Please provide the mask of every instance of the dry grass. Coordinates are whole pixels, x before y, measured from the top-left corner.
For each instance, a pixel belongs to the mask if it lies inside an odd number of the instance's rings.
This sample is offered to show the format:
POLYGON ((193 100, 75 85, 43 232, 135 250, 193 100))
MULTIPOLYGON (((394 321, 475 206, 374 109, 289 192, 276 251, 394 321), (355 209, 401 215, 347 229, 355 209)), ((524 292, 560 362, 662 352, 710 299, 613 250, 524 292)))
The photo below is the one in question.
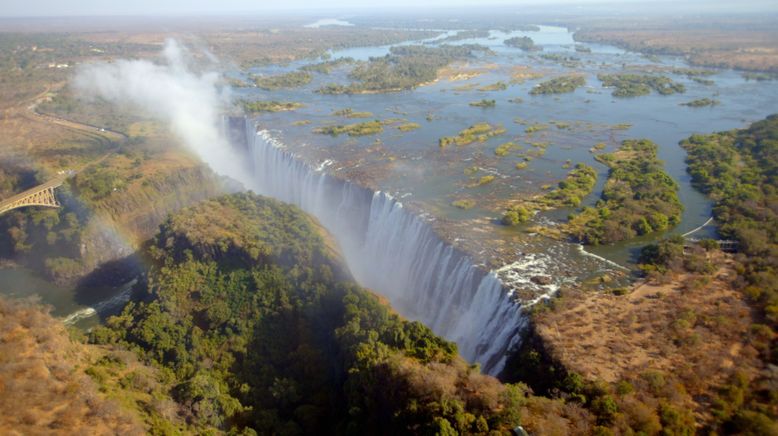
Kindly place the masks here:
POLYGON ((778 31, 758 29, 753 30, 746 27, 728 28, 655 28, 642 29, 634 27, 627 29, 591 29, 582 31, 576 34, 576 39, 583 41, 614 43, 633 50, 659 54, 671 54, 685 56, 692 64, 704 66, 731 68, 760 71, 778 71, 778 31))
POLYGON ((40 434, 124 434, 128 435, 145 433, 138 419, 120 409, 116 403, 101 396, 92 380, 82 372, 90 356, 85 347, 71 341, 63 325, 36 306, 0 299, 0 434, 13 435, 40 434))
POLYGON ((731 258, 718 252, 711 260, 720 267, 710 276, 686 274, 676 276, 664 283, 641 283, 624 296, 579 291, 565 292, 555 310, 537 315, 537 329, 553 356, 567 368, 591 380, 602 380, 612 383, 633 378, 648 371, 658 371, 672 374, 680 380, 685 390, 695 401, 696 413, 704 419, 708 416, 707 401, 736 369, 753 377, 760 367, 757 351, 749 344, 749 329, 753 321, 750 311, 741 294, 733 289, 732 283, 736 276, 731 258))

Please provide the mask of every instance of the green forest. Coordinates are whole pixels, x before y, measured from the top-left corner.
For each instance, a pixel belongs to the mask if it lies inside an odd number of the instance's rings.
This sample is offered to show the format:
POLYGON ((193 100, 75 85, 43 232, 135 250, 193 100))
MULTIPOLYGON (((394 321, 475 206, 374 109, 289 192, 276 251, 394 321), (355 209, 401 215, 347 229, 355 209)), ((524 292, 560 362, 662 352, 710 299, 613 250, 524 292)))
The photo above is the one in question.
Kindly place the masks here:
POLYGON ((233 434, 488 434, 493 431, 505 432, 519 423, 518 409, 524 398, 522 387, 502 384, 461 360, 454 344, 441 339, 420 323, 402 320, 374 295, 354 284, 318 224, 294 207, 248 193, 221 197, 184 210, 168 219, 145 251, 152 266, 139 292, 142 301, 127 304, 123 312, 92 332, 91 342, 129 348, 161 372, 169 398, 177 407, 186 427, 165 418, 164 411, 153 403, 143 409, 155 435, 186 431, 208 434, 226 430, 233 434))
POLYGON ((559 182, 556 188, 536 198, 521 202, 508 208, 500 221, 505 225, 513 226, 527 221, 535 211, 564 207, 578 207, 583 199, 590 194, 597 180, 597 173, 595 169, 583 163, 578 163, 574 169, 569 172, 565 179, 559 182))
POLYGON ((567 75, 565 76, 557 77, 540 83, 530 90, 530 95, 535 95, 558 94, 574 92, 578 88, 585 85, 586 81, 584 77, 580 75, 567 75))
POLYGON ((276 90, 284 88, 294 88, 306 85, 311 82, 312 77, 307 71, 296 71, 273 76, 269 76, 253 77, 254 81, 257 87, 267 90, 276 90))
POLYGON ((662 163, 657 157, 657 145, 649 140, 625 140, 616 152, 598 155, 596 159, 610 168, 607 181, 604 186, 601 198, 594 207, 586 207, 579 214, 572 216, 567 226, 567 231, 582 243, 595 245, 613 243, 649 233, 664 230, 674 226, 680 222, 683 207, 677 196, 678 185, 663 169, 662 163))
POLYGON ((611 95, 618 97, 633 97, 647 95, 653 90, 662 95, 668 95, 676 93, 685 93, 685 85, 675 82, 668 77, 636 74, 628 73, 619 73, 617 74, 598 74, 598 78, 604 87, 615 88, 611 95))
MULTIPOLYGON (((771 115, 767 119, 752 124, 749 128, 706 135, 693 135, 681 144, 688 152, 688 170, 695 185, 715 201, 714 216, 720 224, 719 231, 724 237, 738 242, 744 278, 743 289, 774 328, 778 327, 778 115, 771 115)), ((778 350, 774 349, 770 354, 774 363, 778 357, 778 350)))
POLYGON ((457 46, 447 45, 432 47, 417 45, 391 47, 390 53, 383 57, 374 58, 367 62, 359 63, 348 75, 353 82, 349 85, 329 84, 317 91, 323 94, 349 94, 375 92, 385 92, 412 89, 422 84, 434 81, 437 77, 438 70, 456 60, 473 58, 477 53, 489 51, 483 46, 466 44, 457 46))
POLYGON ((511 47, 518 48, 525 51, 539 51, 543 48, 535 45, 533 40, 529 37, 524 36, 522 37, 516 37, 510 38, 504 41, 504 45, 511 47))

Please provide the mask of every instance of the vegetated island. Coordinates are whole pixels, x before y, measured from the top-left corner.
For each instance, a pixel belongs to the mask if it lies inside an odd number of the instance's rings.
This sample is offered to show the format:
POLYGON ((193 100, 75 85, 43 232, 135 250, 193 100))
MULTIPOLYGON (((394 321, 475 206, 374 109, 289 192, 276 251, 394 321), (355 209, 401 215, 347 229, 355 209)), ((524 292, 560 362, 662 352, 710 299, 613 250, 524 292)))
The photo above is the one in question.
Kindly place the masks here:
POLYGON ((312 81, 312 76, 308 72, 300 71, 294 71, 292 72, 270 76, 264 76, 254 77, 254 81, 257 87, 267 90, 276 90, 286 88, 294 88, 306 85, 312 81))
POLYGON ((679 223, 683 207, 677 196, 678 184, 663 170, 661 161, 657 157, 657 145, 650 140, 624 140, 620 148, 612 153, 597 155, 597 160, 610 168, 601 198, 594 207, 586 207, 578 214, 571 217, 564 229, 581 243, 594 245, 607 244, 630 239, 636 236, 667 229, 679 223))
POLYGON ((452 144, 460 146, 468 145, 477 142, 486 142, 489 138, 503 134, 507 131, 505 128, 501 126, 483 122, 471 126, 459 132, 457 136, 450 136, 439 138, 439 147, 444 148, 452 144))
POLYGON ((585 85, 586 81, 584 75, 566 75, 547 80, 536 85, 530 90, 530 95, 539 95, 558 94, 574 92, 578 88, 585 85))
POLYGON ((506 142, 496 147, 494 151, 494 154, 499 157, 503 157, 508 155, 511 150, 518 146, 513 142, 506 142))
POLYGON ((479 29, 474 29, 470 30, 462 30, 452 35, 447 36, 443 38, 437 39, 433 41, 428 42, 428 44, 438 44, 443 43, 454 42, 468 39, 485 38, 489 37, 490 33, 489 30, 479 29))
POLYGON ((329 74, 335 69, 345 66, 355 64, 356 60, 350 57, 345 57, 325 61, 318 63, 311 64, 300 67, 300 71, 311 72, 316 72, 322 74, 329 74))
POLYGON ((277 112, 292 111, 304 107, 304 104, 297 102, 284 102, 272 100, 273 101, 245 101, 246 100, 240 102, 244 111, 249 113, 272 112, 277 112))
POLYGON ((415 130, 421 127, 421 125, 417 123, 413 122, 406 122, 408 123, 403 123, 397 126, 397 129, 401 131, 402 132, 407 132, 415 130))
POLYGON ((720 104, 719 100, 707 98, 701 98, 703 99, 698 99, 683 103, 679 104, 683 106, 698 108, 699 107, 710 107, 715 106, 720 104))
POLYGON ((437 79, 438 71, 454 61, 472 58, 479 52, 488 52, 487 48, 482 46, 469 44, 456 46, 450 45, 442 45, 438 47, 417 46, 396 46, 390 48, 390 53, 383 57, 373 58, 369 61, 357 64, 348 76, 353 82, 347 85, 335 84, 329 84, 316 91, 323 94, 349 94, 391 92, 412 89, 426 83, 430 83, 437 79))
POLYGON ((473 208, 476 204, 475 200, 469 199, 458 199, 460 200, 456 200, 452 201, 451 205, 455 207, 460 209, 467 210, 473 208))
POLYGON ((372 112, 362 111, 355 111, 351 108, 344 109, 333 112, 332 116, 339 116, 349 118, 369 118, 373 116, 372 112))
POLYGON ((603 87, 615 88, 612 95, 616 97, 633 97, 647 95, 653 90, 662 95, 668 95, 678 93, 684 93, 686 89, 683 84, 675 82, 668 77, 627 73, 618 73, 614 74, 598 74, 598 78, 602 83, 603 87))
POLYGON ((478 91, 497 91, 506 90, 508 85, 504 82, 500 81, 495 83, 477 88, 478 91))
POLYGON ((335 136, 342 134, 346 134, 350 136, 364 136, 377 134, 383 132, 383 123, 377 119, 372 121, 369 121, 345 125, 325 126, 314 129, 313 132, 319 134, 325 134, 335 136))
POLYGON ((482 100, 469 103, 469 106, 475 107, 488 108, 492 108, 496 106, 496 100, 492 99, 482 99, 482 100))
POLYGON ((577 207, 585 197, 591 193, 596 183, 597 173, 595 169, 583 163, 578 163, 575 168, 570 171, 564 180, 560 181, 557 187, 551 191, 531 199, 525 200, 511 206, 506 210, 501 220, 504 225, 513 226, 528 221, 536 211, 554 209, 564 207, 577 207))
POLYGON ((504 42, 505 45, 511 47, 520 49, 524 51, 541 51, 542 47, 535 45, 535 44, 532 38, 525 36, 520 37, 515 37, 507 39, 504 42))
POLYGON ((559 63, 561 65, 567 68, 576 68, 581 66, 581 62, 580 59, 574 56, 568 56, 564 54, 560 53, 545 53, 538 56, 543 59, 559 63))

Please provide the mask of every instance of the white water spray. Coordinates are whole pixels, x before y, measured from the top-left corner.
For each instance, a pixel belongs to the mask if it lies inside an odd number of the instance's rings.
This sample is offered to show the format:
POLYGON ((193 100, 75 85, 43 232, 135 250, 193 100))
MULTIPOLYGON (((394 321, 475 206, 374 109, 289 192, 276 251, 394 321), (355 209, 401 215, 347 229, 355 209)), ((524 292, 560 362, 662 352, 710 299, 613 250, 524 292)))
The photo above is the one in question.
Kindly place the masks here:
POLYGON ((508 353, 519 341, 528 320, 495 274, 476 267, 468 256, 441 240, 429 224, 404 208, 401 202, 383 192, 373 192, 352 182, 340 180, 321 171, 326 165, 310 166, 295 157, 266 130, 256 132, 253 122, 247 122, 247 135, 253 155, 254 173, 258 192, 296 205, 317 217, 339 242, 349 267, 358 282, 388 298, 396 310, 408 318, 421 321, 437 334, 457 343, 460 352, 466 360, 479 362, 485 372, 496 375, 503 369, 508 353))

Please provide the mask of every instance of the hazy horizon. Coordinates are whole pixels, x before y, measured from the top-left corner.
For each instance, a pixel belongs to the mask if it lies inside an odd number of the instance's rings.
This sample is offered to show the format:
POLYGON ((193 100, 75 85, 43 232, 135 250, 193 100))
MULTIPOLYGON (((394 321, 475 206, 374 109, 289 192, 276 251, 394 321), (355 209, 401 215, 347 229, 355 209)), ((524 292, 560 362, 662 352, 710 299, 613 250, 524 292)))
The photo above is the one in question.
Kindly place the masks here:
POLYGON ((461 9, 466 8, 502 8, 514 6, 548 10, 556 6, 574 7, 569 12, 591 8, 612 8, 622 6, 626 9, 646 10, 655 13, 706 13, 739 12, 743 13, 766 12, 778 12, 778 3, 766 0, 754 0, 734 4, 725 1, 691 0, 679 2, 646 2, 638 0, 555 0, 548 2, 537 0, 489 0, 485 3, 474 0, 402 0, 394 1, 380 0, 367 5, 363 1, 351 0, 330 1, 326 5, 308 0, 291 0, 281 3, 256 2, 249 0, 228 0, 217 2, 210 0, 169 0, 164 2, 149 0, 122 1, 109 3, 98 0, 59 1, 55 0, 33 0, 25 1, 13 0, 5 4, 0 14, 4 18, 103 16, 183 16, 270 13, 290 13, 301 15, 362 13, 379 10, 404 11, 461 9), (673 6, 666 9, 662 6, 673 6))

